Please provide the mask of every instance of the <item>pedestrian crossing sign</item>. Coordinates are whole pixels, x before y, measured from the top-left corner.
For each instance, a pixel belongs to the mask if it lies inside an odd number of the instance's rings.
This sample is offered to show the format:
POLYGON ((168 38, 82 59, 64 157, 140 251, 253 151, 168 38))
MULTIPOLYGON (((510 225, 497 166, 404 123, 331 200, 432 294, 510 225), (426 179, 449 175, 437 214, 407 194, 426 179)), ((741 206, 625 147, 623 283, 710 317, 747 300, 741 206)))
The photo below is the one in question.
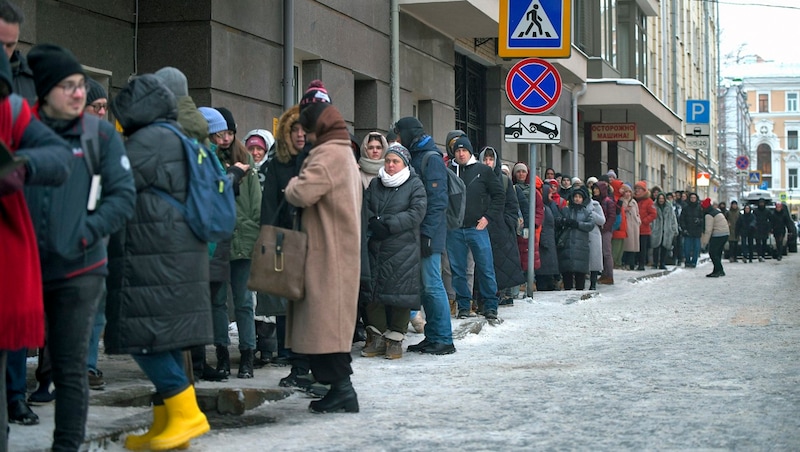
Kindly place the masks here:
POLYGON ((757 185, 761 184, 761 171, 749 171, 748 176, 748 183, 752 185, 757 185))
POLYGON ((524 58, 529 57, 552 58, 569 58, 571 49, 571 0, 500 0, 500 9, 498 55, 504 58, 524 58))

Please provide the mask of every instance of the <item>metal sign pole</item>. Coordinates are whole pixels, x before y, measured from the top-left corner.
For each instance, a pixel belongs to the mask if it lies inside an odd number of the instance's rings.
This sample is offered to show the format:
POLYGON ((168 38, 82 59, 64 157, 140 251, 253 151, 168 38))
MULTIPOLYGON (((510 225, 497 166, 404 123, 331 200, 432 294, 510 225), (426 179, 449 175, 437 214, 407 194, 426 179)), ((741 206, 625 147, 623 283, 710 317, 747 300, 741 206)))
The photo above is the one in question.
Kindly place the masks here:
POLYGON ((528 248, 528 270, 526 292, 526 297, 532 297, 534 284, 535 273, 534 268, 535 246, 535 223, 536 201, 536 175, 535 170, 537 161, 536 150, 536 145, 532 143, 529 146, 529 155, 530 169, 529 176, 531 188, 530 192, 529 209, 528 248))

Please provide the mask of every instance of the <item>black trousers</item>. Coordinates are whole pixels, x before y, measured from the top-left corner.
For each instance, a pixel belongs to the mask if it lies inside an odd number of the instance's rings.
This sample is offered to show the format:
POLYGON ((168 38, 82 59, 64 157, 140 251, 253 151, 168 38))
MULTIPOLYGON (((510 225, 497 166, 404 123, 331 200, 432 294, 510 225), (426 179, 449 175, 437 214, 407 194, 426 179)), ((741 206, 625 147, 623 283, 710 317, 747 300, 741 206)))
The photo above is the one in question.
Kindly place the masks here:
POLYGON ((347 378, 353 373, 351 365, 352 358, 350 353, 331 353, 329 354, 320 354, 306 355, 309 359, 311 371, 317 381, 323 384, 329 384, 347 378))

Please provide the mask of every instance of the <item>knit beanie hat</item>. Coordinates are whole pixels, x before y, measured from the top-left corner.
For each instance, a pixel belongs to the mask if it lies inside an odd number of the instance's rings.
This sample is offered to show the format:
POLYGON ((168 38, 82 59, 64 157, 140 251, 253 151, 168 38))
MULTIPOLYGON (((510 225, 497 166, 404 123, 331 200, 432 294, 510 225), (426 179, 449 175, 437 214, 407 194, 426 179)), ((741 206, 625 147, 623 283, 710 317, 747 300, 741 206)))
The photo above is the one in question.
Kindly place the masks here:
POLYGON ((218 110, 221 114, 225 120, 227 126, 225 130, 229 130, 234 132, 234 135, 237 131, 236 123, 232 114, 227 108, 223 107, 217 107, 216 110, 218 110))
POLYGON ((592 176, 588 178, 586 182, 587 185, 592 185, 598 182, 598 180, 596 177, 592 176))
POLYGON ((86 101, 86 106, 92 103, 98 99, 108 99, 107 93, 104 87, 98 82, 90 77, 87 76, 86 79, 87 90, 86 101))
POLYGON ((332 103, 327 91, 321 80, 312 80, 301 99, 299 102, 301 113, 307 105, 319 102, 332 103))
POLYGON ((469 139, 465 136, 460 136, 462 137, 457 138, 453 145, 453 153, 459 149, 467 149, 470 153, 470 154, 474 153, 472 145, 469 139))
POLYGON ((610 169, 606 174, 607 176, 612 177, 616 179, 617 177, 617 175, 613 169, 610 169))
POLYGON ((527 172, 529 170, 528 169, 527 165, 522 162, 519 162, 515 164, 512 169, 512 173, 516 173, 518 171, 523 170, 527 172))
POLYGON ((645 190, 647 190, 647 186, 646 181, 642 180, 639 181, 634 184, 634 188, 636 187, 640 187, 645 190))
POLYGON ((209 107, 199 107, 198 109, 208 123, 208 135, 223 131, 228 130, 226 121, 222 114, 216 109, 209 107))
POLYGON ((73 54, 68 49, 52 44, 41 44, 33 47, 26 57, 33 72, 34 81, 36 93, 39 99, 43 99, 56 85, 66 78, 72 75, 77 74, 85 75, 82 67, 73 54))
POLYGON ((700 205, 702 209, 706 209, 710 207, 712 203, 711 199, 709 198, 705 198, 701 203, 700 205))
POLYGON ((501 167, 501 171, 502 171, 507 174, 510 174, 511 171, 509 166, 506 164, 502 164, 501 167))
POLYGON ((177 97, 181 97, 188 96, 188 84, 186 76, 179 70, 173 67, 165 67, 160 69, 154 73, 170 90, 177 97))
POLYGON ((266 150, 268 149, 265 140, 261 136, 257 135, 252 135, 246 140, 245 147, 248 148, 251 146, 258 146, 266 150))
POLYGON ((408 150, 402 145, 398 143, 393 143, 387 150, 387 154, 391 153, 395 154, 400 157, 403 161, 406 167, 410 167, 411 156, 408 150))

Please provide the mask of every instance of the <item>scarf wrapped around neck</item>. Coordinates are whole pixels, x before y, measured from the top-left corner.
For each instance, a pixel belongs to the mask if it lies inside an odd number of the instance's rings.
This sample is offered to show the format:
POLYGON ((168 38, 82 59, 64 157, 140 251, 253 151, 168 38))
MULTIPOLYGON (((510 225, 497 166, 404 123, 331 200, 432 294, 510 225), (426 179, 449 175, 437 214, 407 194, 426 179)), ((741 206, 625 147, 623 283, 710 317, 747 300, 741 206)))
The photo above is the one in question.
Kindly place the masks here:
POLYGON ((395 188, 400 186, 408 180, 410 176, 410 171, 408 167, 405 167, 393 176, 386 173, 384 168, 380 168, 378 171, 378 176, 381 180, 384 186, 391 188, 395 188))

